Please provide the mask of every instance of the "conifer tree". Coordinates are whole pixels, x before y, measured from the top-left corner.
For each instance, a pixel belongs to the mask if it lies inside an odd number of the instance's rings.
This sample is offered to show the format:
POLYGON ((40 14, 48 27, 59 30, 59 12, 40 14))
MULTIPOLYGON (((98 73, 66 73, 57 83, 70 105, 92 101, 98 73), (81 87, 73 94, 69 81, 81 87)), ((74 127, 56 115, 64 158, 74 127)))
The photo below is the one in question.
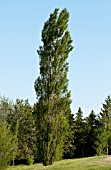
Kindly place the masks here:
POLYGON ((96 153, 96 148, 95 144, 96 140, 97 136, 96 138, 97 134, 96 136, 96 131, 98 123, 96 116, 93 110, 92 110, 88 117, 86 117, 86 136, 85 134, 86 138, 86 156, 94 156, 96 153))
POLYGON ((85 127, 85 123, 83 117, 83 113, 81 107, 79 107, 78 110, 77 114, 76 112, 75 123, 75 148, 76 146, 75 152, 75 156, 78 157, 84 157, 85 139, 84 131, 85 127))
POLYGON ((62 157, 64 141, 65 141, 65 137, 68 127, 67 112, 69 111, 71 102, 70 95, 70 91, 68 91, 68 83, 67 74, 69 65, 67 61, 68 56, 70 52, 71 52, 73 48, 72 44, 72 40, 70 36, 70 32, 68 30, 68 25, 69 15, 68 11, 64 8, 59 14, 59 9, 55 9, 53 13, 51 13, 49 19, 45 23, 42 32, 42 46, 39 47, 38 53, 40 61, 40 75, 36 80, 34 85, 38 101, 37 102, 37 130, 39 138, 38 145, 38 151, 41 155, 42 160, 44 165, 52 164, 55 159, 57 160, 62 157))
POLYGON ((106 145, 107 154, 108 156, 108 148, 110 147, 111 149, 111 141, 110 143, 111 135, 111 99, 109 95, 105 100, 105 103, 103 104, 103 108, 102 108, 100 113, 101 119, 102 128, 104 129, 104 139, 106 140, 107 146, 106 145))
POLYGON ((100 113, 101 117, 101 121, 104 126, 107 130, 110 130, 111 128, 111 99, 109 95, 105 100, 105 103, 103 104, 103 108, 102 108, 100 113))

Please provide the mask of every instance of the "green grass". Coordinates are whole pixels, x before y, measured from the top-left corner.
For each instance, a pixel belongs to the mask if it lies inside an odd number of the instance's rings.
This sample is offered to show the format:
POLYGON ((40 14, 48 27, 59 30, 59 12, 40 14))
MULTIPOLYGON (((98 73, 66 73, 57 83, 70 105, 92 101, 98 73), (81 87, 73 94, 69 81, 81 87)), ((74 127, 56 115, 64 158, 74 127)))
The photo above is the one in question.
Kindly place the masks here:
POLYGON ((45 167, 41 164, 36 164, 29 166, 22 165, 16 166, 11 166, 6 170, 111 170, 111 162, 109 161, 103 160, 107 157, 105 156, 97 156, 95 157, 84 158, 78 159, 63 160, 61 161, 55 162, 53 165, 45 167))

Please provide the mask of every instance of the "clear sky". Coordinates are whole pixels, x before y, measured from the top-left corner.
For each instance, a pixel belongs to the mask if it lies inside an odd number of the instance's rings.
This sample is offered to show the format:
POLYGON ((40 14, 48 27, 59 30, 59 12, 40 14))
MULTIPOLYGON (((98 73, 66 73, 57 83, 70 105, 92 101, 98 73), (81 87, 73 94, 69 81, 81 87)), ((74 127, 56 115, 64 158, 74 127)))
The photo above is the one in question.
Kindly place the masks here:
POLYGON ((41 31, 43 27, 45 21, 49 18, 49 14, 54 11, 55 8, 60 8, 60 10, 66 7, 70 14, 69 28, 73 42, 75 47, 73 51, 70 55, 69 60, 70 67, 68 75, 69 81, 69 89, 71 90, 72 98, 72 112, 75 113, 80 105, 85 115, 88 115, 93 108, 96 114, 99 112, 106 97, 111 94, 111 0, 0 0, 0 95, 8 97, 13 100, 17 98, 24 99, 29 99, 29 101, 32 105, 36 101, 36 97, 34 89, 34 82, 37 77, 39 73, 39 58, 36 51, 41 43, 41 31))

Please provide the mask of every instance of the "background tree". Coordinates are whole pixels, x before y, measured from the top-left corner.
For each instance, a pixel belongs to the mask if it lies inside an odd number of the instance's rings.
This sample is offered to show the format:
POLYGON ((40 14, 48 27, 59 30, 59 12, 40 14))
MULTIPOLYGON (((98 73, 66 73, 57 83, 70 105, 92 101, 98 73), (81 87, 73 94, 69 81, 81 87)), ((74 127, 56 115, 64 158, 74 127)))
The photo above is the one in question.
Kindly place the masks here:
POLYGON ((100 114, 101 128, 103 128, 104 134, 103 138, 104 138, 105 141, 106 139, 106 146, 104 146, 104 151, 106 148, 107 152, 108 155, 108 148, 111 148, 110 142, 111 136, 111 99, 109 95, 105 100, 105 104, 104 102, 103 107, 101 110, 100 114))
POLYGON ((14 144, 15 144, 14 140, 15 136, 11 133, 10 128, 10 126, 6 123, 5 119, 3 122, 3 120, 1 121, 0 119, 0 169, 4 169, 5 168, 9 165, 10 165, 10 163, 13 159, 13 154, 15 151, 13 145, 14 144))
POLYGON ((86 145, 85 149, 86 147, 85 156, 94 156, 96 153, 96 148, 95 144, 97 136, 96 132, 95 132, 97 128, 98 130, 98 122, 96 118, 96 116, 93 110, 92 110, 88 117, 86 117, 85 121, 86 119, 86 126, 84 135, 86 136, 86 145))
POLYGON ((71 114, 71 110, 69 115, 68 122, 69 126, 68 129, 68 133, 66 137, 66 140, 64 145, 64 149, 63 158, 66 159, 74 158, 75 144, 75 131, 74 120, 74 116, 75 115, 71 114))
MULTIPOLYGON (((1 130, 0 135, 1 135, 1 139, 0 143, 1 147, 3 145, 4 153, 3 151, 4 155, 4 158, 3 155, 2 156, 3 159, 5 158, 7 159, 6 162, 9 161, 12 161, 11 158, 13 158, 13 164, 14 166, 14 160, 17 154, 18 148, 18 140, 17 136, 18 132, 18 124, 14 125, 16 126, 12 128, 14 129, 12 132, 10 124, 8 122, 8 118, 11 113, 13 109, 13 102, 8 99, 9 98, 4 97, 0 97, 0 114, 1 130), (9 159, 8 159, 6 155, 10 154, 9 159), (6 145, 9 145, 9 152, 7 148, 8 146, 6 145), (4 136, 3 138, 2 136, 3 134, 4 136), (4 141, 4 146, 3 143, 2 142, 4 141), (8 141, 5 141, 6 140, 8 141), (8 153, 5 153, 6 152, 8 153)), ((6 161, 1 159, 3 162, 6 161)), ((13 122, 13 118, 11 121, 13 122)), ((0 153, 2 154, 2 152, 0 153)), ((9 163, 11 162, 7 162, 9 163)))
POLYGON ((105 138, 106 136, 106 130, 100 125, 95 131, 96 140, 94 141, 95 145, 95 147, 97 155, 105 154, 107 146, 107 138, 105 138))
POLYGON ((67 113, 70 108, 71 101, 70 98, 70 93, 68 90, 68 78, 67 80, 68 64, 67 59, 69 54, 73 49, 72 45, 72 41, 70 35, 70 33, 67 28, 68 28, 69 13, 65 8, 58 14, 59 9, 55 9, 52 15, 51 13, 49 19, 45 23, 42 32, 42 41, 43 45, 39 47, 38 53, 40 60, 40 75, 35 82, 35 89, 38 101, 37 104, 37 121, 39 141, 41 150, 41 157, 44 165, 52 164, 53 161, 62 158, 63 148, 68 127, 67 113))
POLYGON ((75 123, 75 157, 84 157, 85 155, 85 149, 86 137, 84 131, 85 133, 85 122, 83 118, 83 113, 81 109, 81 107, 79 107, 78 110, 77 114, 76 112, 75 123))
POLYGON ((22 100, 16 99, 16 101, 13 105, 13 108, 8 115, 7 120, 7 121, 10 126, 11 132, 17 135, 18 147, 17 159, 20 160, 27 160, 29 165, 29 159, 32 159, 32 157, 34 162, 34 157, 36 154, 36 132, 35 121, 34 117, 32 113, 33 112, 32 108, 29 103, 28 100, 22 100), (18 133, 17 130, 17 125, 18 127, 18 133))
POLYGON ((11 109, 12 111, 13 106, 13 102, 4 96, 5 97, 0 96, 0 120, 7 120, 8 114, 9 116, 11 109))
POLYGON ((18 123, 19 121, 18 136, 18 155, 20 159, 26 159, 28 161, 32 156, 33 158, 34 160, 34 156, 36 152, 36 134, 35 130, 36 130, 35 126, 35 122, 34 118, 32 114, 32 108, 29 103, 28 100, 25 100, 25 101, 17 99, 15 105, 14 104, 15 111, 15 115, 17 118, 18 123))
MULTIPOLYGON (((9 132, 10 129, 10 133, 8 134, 11 134, 13 138, 10 139, 11 141, 12 156, 13 160, 13 166, 14 164, 14 160, 27 160, 28 165, 29 164, 33 162, 34 162, 34 156, 36 156, 36 133, 35 120, 33 114, 32 115, 33 110, 32 105, 31 107, 28 101, 29 100, 21 100, 17 99, 15 103, 14 103, 7 98, 5 97, 1 97, 0 100, 0 121, 3 122, 5 121, 7 126, 6 130, 9 132)), ((0 140, 0 144, 1 146, 1 142, 0 140)), ((5 127, 5 126, 6 125, 2 126, 5 127)), ((2 135, 2 132, 1 133, 2 135)), ((9 149, 10 151, 10 148, 9 149)))
POLYGON ((18 130, 19 126, 18 122, 17 122, 14 129, 14 132, 11 131, 12 135, 13 133, 12 147, 13 163, 13 167, 14 166, 14 162, 17 155, 18 149, 18 130))

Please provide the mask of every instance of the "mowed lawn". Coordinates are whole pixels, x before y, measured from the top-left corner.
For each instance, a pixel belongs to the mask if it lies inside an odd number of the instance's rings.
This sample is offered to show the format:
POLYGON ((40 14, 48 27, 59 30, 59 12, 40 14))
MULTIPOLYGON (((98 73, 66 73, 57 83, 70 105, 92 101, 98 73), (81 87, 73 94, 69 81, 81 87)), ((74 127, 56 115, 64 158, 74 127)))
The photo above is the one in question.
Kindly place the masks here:
POLYGON ((45 167, 41 164, 35 164, 31 166, 21 165, 12 167, 11 165, 10 167, 6 169, 9 170, 111 170, 111 156, 108 157, 104 156, 95 156, 97 157, 82 158, 78 159, 62 160, 54 163, 53 165, 45 167), (110 161, 106 160, 107 157, 108 159, 109 157, 110 161))

